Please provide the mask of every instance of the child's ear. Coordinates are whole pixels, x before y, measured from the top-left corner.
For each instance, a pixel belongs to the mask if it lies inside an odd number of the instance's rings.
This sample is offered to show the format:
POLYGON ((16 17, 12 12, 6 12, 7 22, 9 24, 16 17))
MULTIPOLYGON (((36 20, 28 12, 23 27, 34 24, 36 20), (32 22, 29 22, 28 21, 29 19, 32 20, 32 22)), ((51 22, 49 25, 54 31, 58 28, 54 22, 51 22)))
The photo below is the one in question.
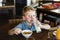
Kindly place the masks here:
POLYGON ((23 20, 25 20, 25 18, 26 17, 22 16, 23 20))

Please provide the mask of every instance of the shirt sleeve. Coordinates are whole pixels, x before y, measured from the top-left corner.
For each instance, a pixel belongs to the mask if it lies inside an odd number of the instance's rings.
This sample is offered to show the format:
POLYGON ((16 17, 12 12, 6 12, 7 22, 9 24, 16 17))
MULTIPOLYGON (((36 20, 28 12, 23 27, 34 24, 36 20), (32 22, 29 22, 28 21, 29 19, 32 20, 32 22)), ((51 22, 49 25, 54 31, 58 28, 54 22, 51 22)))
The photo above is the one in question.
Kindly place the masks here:
POLYGON ((18 28, 22 30, 22 24, 19 24, 12 29, 14 29, 18 28))

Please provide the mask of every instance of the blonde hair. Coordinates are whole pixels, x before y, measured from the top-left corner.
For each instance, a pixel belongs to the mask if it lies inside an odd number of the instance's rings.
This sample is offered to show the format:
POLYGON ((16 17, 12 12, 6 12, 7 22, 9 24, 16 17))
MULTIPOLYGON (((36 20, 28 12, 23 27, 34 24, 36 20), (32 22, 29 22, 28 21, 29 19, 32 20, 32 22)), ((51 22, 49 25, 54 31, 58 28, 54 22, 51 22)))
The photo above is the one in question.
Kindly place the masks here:
POLYGON ((35 9, 33 7, 29 6, 25 6, 23 9, 23 17, 27 11, 31 11, 29 10, 35 11, 35 9))

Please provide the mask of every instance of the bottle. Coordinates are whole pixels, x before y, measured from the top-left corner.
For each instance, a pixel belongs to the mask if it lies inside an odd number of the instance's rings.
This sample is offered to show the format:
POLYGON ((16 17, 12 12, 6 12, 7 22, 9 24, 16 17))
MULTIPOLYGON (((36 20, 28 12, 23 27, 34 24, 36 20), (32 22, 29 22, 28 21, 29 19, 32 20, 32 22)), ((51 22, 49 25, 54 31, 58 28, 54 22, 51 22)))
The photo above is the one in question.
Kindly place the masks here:
POLYGON ((37 25, 36 21, 37 23, 37 19, 34 19, 33 22, 35 26, 36 32, 39 33, 41 32, 41 29, 39 25, 37 25))

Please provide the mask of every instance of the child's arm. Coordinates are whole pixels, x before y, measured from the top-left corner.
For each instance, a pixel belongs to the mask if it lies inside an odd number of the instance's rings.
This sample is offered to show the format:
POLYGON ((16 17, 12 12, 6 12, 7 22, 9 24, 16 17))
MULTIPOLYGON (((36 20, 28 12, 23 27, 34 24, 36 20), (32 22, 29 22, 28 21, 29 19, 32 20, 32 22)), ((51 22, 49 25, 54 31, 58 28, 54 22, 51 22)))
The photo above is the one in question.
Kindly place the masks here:
POLYGON ((20 28, 17 28, 9 30, 8 34, 11 35, 17 34, 15 35, 17 35, 21 33, 21 29, 20 28))
POLYGON ((50 29, 50 25, 48 24, 43 24, 41 28, 46 29, 50 29))
POLYGON ((20 34, 22 30, 21 31, 22 27, 22 23, 19 24, 8 32, 10 36, 11 35, 16 34, 16 35, 20 34))
POLYGON ((40 20, 37 20, 37 24, 40 28, 45 29, 50 29, 50 25, 48 24, 43 24, 40 22, 38 21, 40 20))

